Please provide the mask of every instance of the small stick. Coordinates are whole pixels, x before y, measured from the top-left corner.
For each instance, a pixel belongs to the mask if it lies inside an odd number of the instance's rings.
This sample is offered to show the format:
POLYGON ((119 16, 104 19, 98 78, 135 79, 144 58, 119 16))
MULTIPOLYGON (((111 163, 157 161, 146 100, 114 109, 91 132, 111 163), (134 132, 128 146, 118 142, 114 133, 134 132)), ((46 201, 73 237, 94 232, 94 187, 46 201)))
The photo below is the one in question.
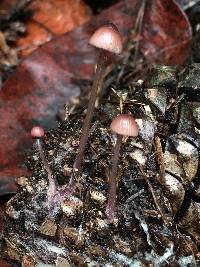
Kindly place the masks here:
POLYGON ((160 181, 162 185, 165 185, 166 184, 165 177, 165 166, 163 154, 161 142, 159 136, 155 136, 155 145, 157 157, 160 173, 160 181))
POLYGON ((163 211, 163 210, 159 202, 158 197, 151 184, 148 178, 140 166, 139 169, 141 173, 145 179, 152 195, 153 199, 157 209, 158 209, 159 212, 164 223, 167 227, 171 225, 170 221, 168 219, 163 211))

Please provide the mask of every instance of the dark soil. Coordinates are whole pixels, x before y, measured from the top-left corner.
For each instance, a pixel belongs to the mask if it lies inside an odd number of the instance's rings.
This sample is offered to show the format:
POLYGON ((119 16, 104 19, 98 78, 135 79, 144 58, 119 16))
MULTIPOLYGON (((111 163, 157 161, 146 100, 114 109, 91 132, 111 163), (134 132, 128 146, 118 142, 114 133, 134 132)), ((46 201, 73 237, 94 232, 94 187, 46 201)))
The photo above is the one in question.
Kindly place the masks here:
MULTIPOLYGON (((53 208, 47 201, 48 184, 46 172, 37 150, 29 158, 27 165, 33 173, 30 178, 22 177, 18 178, 19 192, 7 203, 3 246, 4 256, 23 263, 27 261, 34 262, 38 264, 48 263, 52 266, 61 266, 59 261, 64 261, 66 266, 186 266, 194 266, 199 261, 196 256, 200 239, 200 215, 198 171, 199 151, 200 144, 198 131, 196 127, 199 123, 199 104, 191 101, 189 92, 195 85, 188 82, 194 79, 193 74, 199 71, 199 66, 195 65, 177 83, 175 69, 164 67, 157 67, 150 70, 151 80, 143 83, 137 82, 125 83, 117 86, 113 83, 103 91, 99 106, 94 113, 93 122, 84 159, 83 168, 79 181, 76 181, 76 192, 62 202, 57 201, 53 208), (120 98, 123 105, 123 113, 132 114, 137 120, 140 130, 139 138, 129 138, 124 141, 121 149, 118 170, 117 210, 114 222, 110 223, 105 213, 108 198, 109 180, 109 173, 115 137, 109 130, 109 126, 113 118, 120 112, 119 108, 120 98), (165 174, 161 171, 165 162, 165 174), (185 94, 179 93, 184 89, 185 94)), ((59 126, 47 134, 43 144, 46 157, 58 182, 58 188, 63 188, 68 184, 75 157, 78 152, 78 141, 80 137, 83 117, 87 96, 82 96, 80 102, 59 126)), ((117 72, 113 71, 112 76, 116 77, 117 72)))

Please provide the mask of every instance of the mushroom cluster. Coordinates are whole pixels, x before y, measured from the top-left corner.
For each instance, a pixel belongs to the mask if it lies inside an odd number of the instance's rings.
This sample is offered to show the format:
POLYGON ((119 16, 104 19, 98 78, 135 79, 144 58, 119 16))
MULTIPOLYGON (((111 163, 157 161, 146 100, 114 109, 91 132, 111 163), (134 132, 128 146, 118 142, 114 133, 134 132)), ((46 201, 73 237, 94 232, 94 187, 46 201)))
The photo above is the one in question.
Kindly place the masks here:
MULTIPOLYGON (((68 185, 63 189, 57 191, 56 180, 46 159, 42 146, 42 142, 41 140, 44 136, 44 130, 40 127, 37 126, 32 129, 31 133, 32 137, 36 139, 37 148, 41 159, 48 176, 49 187, 48 190, 48 205, 55 211, 55 205, 59 205, 62 201, 72 195, 76 187, 76 182, 79 178, 83 162, 84 153, 89 134, 97 97, 102 87, 104 77, 108 66, 113 60, 115 54, 120 54, 122 51, 122 39, 118 29, 113 23, 108 23, 96 30, 89 40, 89 44, 93 46, 99 50, 99 54, 93 83, 90 94, 86 115, 83 122, 82 131, 79 143, 78 153, 75 160, 68 185)), ((135 120, 129 114, 123 114, 114 119, 111 125, 111 130, 117 134, 117 141, 114 149, 114 153, 112 161, 112 170, 109 181, 110 187, 108 205, 107 203, 106 213, 111 223, 113 220, 115 211, 116 193, 116 181, 115 177, 117 173, 117 164, 119 156, 119 152, 123 136, 137 136, 138 130, 135 120)))
MULTIPOLYGON (((91 39, 90 44, 97 40, 96 46, 100 51, 93 85, 90 94, 87 112, 82 114, 84 106, 82 99, 78 108, 67 114, 66 118, 57 125, 59 126, 47 133, 40 127, 36 126, 30 131, 35 143, 36 150, 28 159, 28 168, 33 171, 30 177, 20 177, 16 181, 19 188, 18 194, 7 203, 5 213, 5 226, 2 246, 6 257, 28 266, 27 262, 35 266, 108 266, 183 266, 187 266, 198 258, 200 234, 199 175, 199 138, 197 106, 179 99, 182 93, 177 90, 176 99, 173 90, 168 89, 168 79, 165 87, 161 78, 164 72, 151 74, 153 84, 149 87, 147 79, 143 86, 138 82, 133 84, 133 80, 121 83, 115 86, 115 82, 111 84, 111 89, 102 94, 100 106, 96 105, 103 81, 108 71, 115 54, 120 52, 122 48, 119 32, 113 24, 107 24, 95 32, 91 39), (107 49, 104 46, 107 40, 107 49)), ((114 77, 118 72, 112 72, 114 77)))

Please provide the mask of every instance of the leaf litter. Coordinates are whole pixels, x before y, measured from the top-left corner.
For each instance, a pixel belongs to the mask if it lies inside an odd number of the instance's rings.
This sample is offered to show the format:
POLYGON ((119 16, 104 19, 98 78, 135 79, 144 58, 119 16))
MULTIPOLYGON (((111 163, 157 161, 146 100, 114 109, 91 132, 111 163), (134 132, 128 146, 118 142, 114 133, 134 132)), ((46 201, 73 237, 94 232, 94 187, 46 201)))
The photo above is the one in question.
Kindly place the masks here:
MULTIPOLYGON (((199 248, 199 218, 200 214, 199 197, 199 148, 200 144, 199 135, 199 103, 191 99, 190 86, 192 90, 199 90, 198 81, 191 79, 194 69, 198 70, 198 64, 191 65, 177 80, 177 73, 173 67, 160 66, 156 65, 146 68, 144 76, 138 82, 137 75, 132 74, 131 57, 129 57, 127 66, 118 82, 109 83, 103 92, 96 109, 84 159, 84 166, 74 194, 61 204, 55 213, 50 213, 47 201, 47 192, 48 188, 46 173, 37 150, 29 156, 27 166, 32 172, 31 177, 21 177, 16 180, 19 187, 18 193, 7 203, 6 210, 4 236, 2 244, 4 251, 4 256, 21 263, 29 261, 37 266, 48 264, 55 266, 59 266, 61 260, 68 266, 198 266, 199 262, 198 254, 199 248), (138 139, 129 138, 124 141, 120 154, 117 195, 117 210, 114 222, 110 224, 105 213, 109 189, 108 176, 115 139, 109 128, 112 119, 123 109, 123 113, 131 114, 136 118, 140 131, 138 139), (187 80, 195 82, 186 86, 187 80)), ((58 181, 58 188, 64 187, 68 183, 75 158, 78 152, 76 144, 80 137, 85 107, 85 96, 80 95, 80 100, 62 122, 54 129, 47 133, 44 142, 44 149, 46 157, 58 181)), ((113 82, 119 75, 120 63, 112 71, 107 78, 114 75, 113 82)))

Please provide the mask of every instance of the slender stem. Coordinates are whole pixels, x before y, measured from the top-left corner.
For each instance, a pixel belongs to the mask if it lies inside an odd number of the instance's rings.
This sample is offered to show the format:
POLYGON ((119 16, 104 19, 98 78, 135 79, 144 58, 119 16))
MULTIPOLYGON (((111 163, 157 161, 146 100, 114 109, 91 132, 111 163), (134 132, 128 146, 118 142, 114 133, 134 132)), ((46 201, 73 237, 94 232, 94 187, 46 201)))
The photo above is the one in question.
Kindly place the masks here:
POLYGON ((90 129, 91 122, 93 115, 93 113, 98 92, 101 89, 103 81, 105 69, 105 65, 107 65, 107 60, 108 62, 107 56, 107 52, 103 50, 101 50, 99 56, 97 67, 91 92, 87 110, 86 116, 83 123, 82 134, 80 139, 79 150, 74 165, 74 169, 77 175, 80 173, 81 169, 82 162, 84 154, 85 148, 87 142, 90 129))
POLYGON ((72 172, 68 186, 61 193, 62 197, 65 198, 70 195, 74 192, 76 183, 75 178, 76 177, 78 177, 81 171, 83 159, 85 148, 87 142, 90 129, 91 122, 93 115, 93 113, 98 92, 99 92, 102 86, 104 75, 105 69, 109 61, 110 57, 110 53, 104 50, 100 50, 100 52, 96 70, 94 80, 92 87, 86 115, 83 124, 82 132, 79 145, 79 150, 73 166, 73 172, 72 172))
POLYGON ((122 142, 122 135, 117 135, 117 139, 116 144, 114 148, 114 152, 112 160, 112 168, 111 173, 109 179, 110 186, 109 191, 109 197, 106 209, 106 213, 110 222, 113 222, 116 208, 116 180, 118 165, 119 155, 120 149, 122 142))
POLYGON ((48 162, 45 157, 42 146, 42 141, 40 139, 36 139, 36 145, 39 152, 40 157, 44 166, 45 170, 47 173, 49 185, 48 190, 48 201, 52 202, 51 201, 52 197, 56 194, 56 183, 55 178, 52 172, 48 162))

